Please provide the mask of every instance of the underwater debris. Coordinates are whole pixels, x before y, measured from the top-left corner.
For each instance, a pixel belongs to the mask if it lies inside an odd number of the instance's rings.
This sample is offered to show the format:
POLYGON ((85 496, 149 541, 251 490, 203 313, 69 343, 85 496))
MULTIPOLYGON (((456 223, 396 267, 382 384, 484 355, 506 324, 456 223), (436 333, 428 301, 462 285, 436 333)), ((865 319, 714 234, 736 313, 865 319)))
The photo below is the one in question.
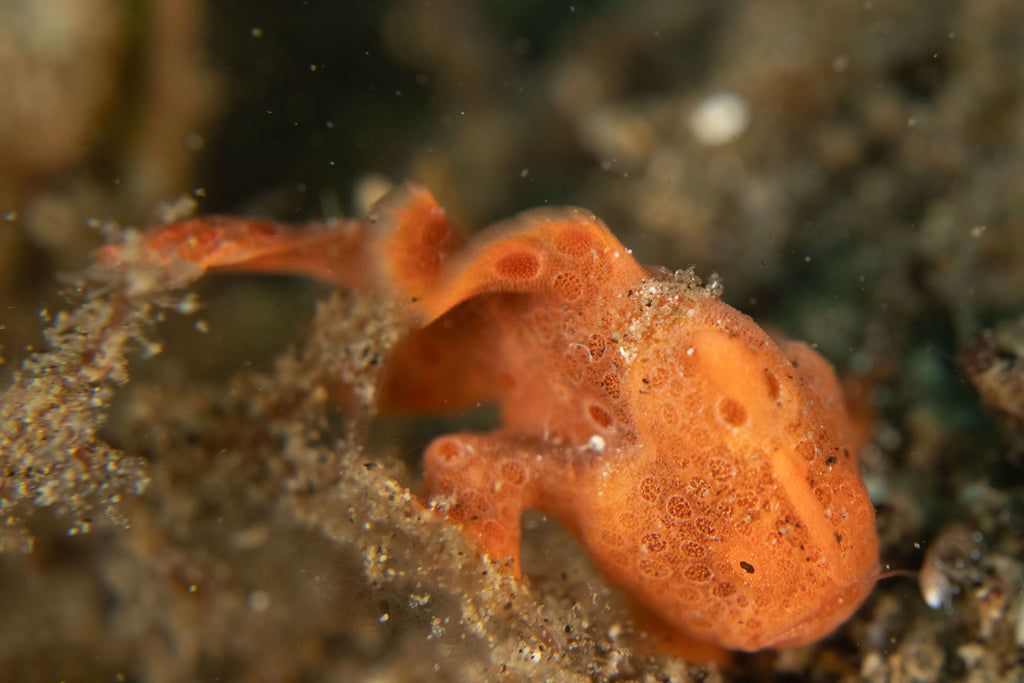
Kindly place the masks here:
POLYGON ((101 516, 120 525, 126 523, 120 504, 142 493, 149 484, 144 461, 118 452, 97 435, 104 422, 117 386, 128 381, 128 355, 133 349, 152 356, 161 348, 146 336, 146 329, 161 315, 160 310, 177 307, 182 299, 160 286, 165 278, 145 265, 130 263, 120 272, 92 270, 74 285, 73 293, 82 300, 75 309, 53 315, 52 324, 43 334, 45 348, 23 360, 0 399, 0 507, 4 531, 0 538, 0 550, 30 550, 32 541, 22 525, 33 508, 48 507, 69 520, 68 534, 88 532, 101 516))
POLYGON ((972 345, 960 354, 961 364, 985 404, 999 411, 1012 425, 1024 426, 1024 318, 1002 326, 994 330, 984 330, 972 345))
POLYGON ((919 583, 922 596, 927 604, 934 609, 945 607, 950 610, 953 596, 960 593, 965 585, 977 585, 980 581, 980 570, 977 562, 981 558, 980 545, 983 536, 978 532, 965 525, 957 524, 946 528, 934 542, 929 546, 920 572, 919 583))

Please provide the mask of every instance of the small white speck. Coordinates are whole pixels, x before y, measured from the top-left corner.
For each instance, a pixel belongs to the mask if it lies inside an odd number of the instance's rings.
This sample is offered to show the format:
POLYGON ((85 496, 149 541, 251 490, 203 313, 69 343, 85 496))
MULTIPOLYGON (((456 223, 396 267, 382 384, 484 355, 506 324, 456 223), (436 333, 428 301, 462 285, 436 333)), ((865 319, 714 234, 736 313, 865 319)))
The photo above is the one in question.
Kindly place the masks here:
POLYGON ((718 92, 705 97, 696 107, 689 118, 689 125, 692 133, 699 143, 709 146, 723 145, 739 138, 750 124, 750 109, 747 101, 735 93, 725 92, 718 92))
POLYGON ((379 619, 379 622, 382 623, 389 621, 390 617, 388 613, 383 613, 379 619))
POLYGON ((191 315, 201 308, 198 297, 192 296, 186 296, 178 305, 178 312, 184 315, 191 315))
POLYGON ((429 603, 431 597, 429 593, 420 595, 416 594, 410 594, 409 598, 409 602, 410 606, 417 607, 421 607, 429 603))
POLYGON ((527 168, 523 168, 520 172, 520 178, 524 178, 528 177, 529 173, 529 169, 527 168))
POLYGON ((588 442, 588 447, 589 449, 599 453, 603 453, 606 447, 606 443, 604 439, 600 435, 592 435, 588 442))
POLYGON ((692 356, 694 353, 694 348, 692 347, 687 349, 686 353, 688 356, 692 356))
POLYGON ((258 589, 251 592, 248 596, 247 601, 249 609, 253 612, 260 613, 266 612, 270 608, 271 600, 269 594, 262 590, 258 589))

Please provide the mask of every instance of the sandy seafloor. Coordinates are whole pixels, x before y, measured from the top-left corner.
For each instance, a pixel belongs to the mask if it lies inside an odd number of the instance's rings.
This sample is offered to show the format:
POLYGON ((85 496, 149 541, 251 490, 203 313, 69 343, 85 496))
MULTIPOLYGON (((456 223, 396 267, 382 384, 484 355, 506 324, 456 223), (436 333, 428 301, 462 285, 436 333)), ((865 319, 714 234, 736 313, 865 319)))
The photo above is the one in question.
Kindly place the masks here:
POLYGON ((1024 4, 1017 0, 512 2, 393 0, 374 3, 165 0, 6 0, 0 11, 0 382, 0 681, 348 681, 603 680, 1024 681, 1024 533, 1024 4), (812 342, 849 379, 870 388, 874 435, 861 459, 888 567, 919 569, 945 606, 931 610, 913 578, 887 578, 846 626, 814 646, 738 657, 727 673, 645 652, 619 597, 558 525, 532 514, 525 519, 523 584, 489 571, 464 539, 418 507, 419 454, 430 437, 495 420, 490 413, 439 419, 371 420, 365 411, 342 412, 325 400, 324 378, 341 376, 367 392, 396 329, 381 303, 288 277, 210 276, 182 293, 142 267, 111 273, 89 269, 95 246, 189 209, 299 219, 361 214, 378 187, 404 177, 427 184, 456 223, 471 231, 522 209, 547 203, 583 205, 599 214, 642 262, 720 273, 728 302, 790 336, 812 342))

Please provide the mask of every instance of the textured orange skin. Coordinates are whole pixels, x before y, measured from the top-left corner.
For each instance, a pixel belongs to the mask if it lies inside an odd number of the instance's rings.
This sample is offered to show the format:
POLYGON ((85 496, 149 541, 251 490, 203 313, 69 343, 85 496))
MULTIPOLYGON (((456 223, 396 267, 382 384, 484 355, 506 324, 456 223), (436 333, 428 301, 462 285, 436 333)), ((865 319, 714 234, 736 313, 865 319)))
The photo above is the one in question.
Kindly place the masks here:
MULTIPOLYGON (((714 653, 700 644, 745 651, 802 644, 821 638, 847 619, 871 591, 878 572, 874 511, 857 473, 855 434, 831 365, 801 342, 775 342, 750 319, 684 277, 658 276, 640 266, 597 217, 581 209, 531 210, 485 231, 466 244, 425 189, 409 184, 381 200, 369 222, 348 221, 332 231, 321 225, 297 227, 219 217, 159 228, 147 241, 151 255, 167 265, 183 260, 205 268, 298 272, 346 286, 374 288, 397 299, 411 330, 388 360, 379 406, 382 411, 451 412, 485 400, 499 403, 503 427, 491 433, 457 433, 434 440, 425 453, 425 498, 452 495, 448 516, 477 541, 480 550, 519 575, 520 514, 527 507, 553 515, 579 539, 603 573, 628 593, 644 622, 670 646, 706 658, 714 653)), ((108 249, 103 257, 116 262, 119 252, 108 249)))

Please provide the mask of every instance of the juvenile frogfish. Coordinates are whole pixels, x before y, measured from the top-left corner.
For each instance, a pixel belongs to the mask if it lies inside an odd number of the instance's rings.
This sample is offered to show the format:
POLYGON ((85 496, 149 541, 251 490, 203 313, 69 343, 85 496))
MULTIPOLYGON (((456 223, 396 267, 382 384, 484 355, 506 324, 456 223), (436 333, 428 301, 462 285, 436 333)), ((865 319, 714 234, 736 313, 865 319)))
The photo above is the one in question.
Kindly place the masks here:
MULTIPOLYGON (((368 219, 298 226, 213 216, 154 229, 143 242, 150 258, 165 265, 186 262, 197 272, 210 268, 304 274, 343 286, 370 289, 393 299, 410 330, 387 360, 377 405, 381 412, 452 412, 490 401, 500 407, 501 427, 488 433, 460 432, 433 440, 425 452, 425 501, 445 495, 448 517, 477 542, 479 550, 519 576, 520 514, 529 507, 554 517, 580 541, 604 576, 627 593, 640 623, 669 649, 705 658, 715 647, 747 651, 804 644, 825 636, 849 617, 869 594, 879 573, 874 510, 857 471, 858 436, 831 365, 804 343, 775 339, 694 279, 642 267, 593 213, 577 208, 535 208, 464 239, 426 189, 408 183, 379 200, 368 219)), ((108 261, 118 261, 115 248, 104 253, 108 261)))

